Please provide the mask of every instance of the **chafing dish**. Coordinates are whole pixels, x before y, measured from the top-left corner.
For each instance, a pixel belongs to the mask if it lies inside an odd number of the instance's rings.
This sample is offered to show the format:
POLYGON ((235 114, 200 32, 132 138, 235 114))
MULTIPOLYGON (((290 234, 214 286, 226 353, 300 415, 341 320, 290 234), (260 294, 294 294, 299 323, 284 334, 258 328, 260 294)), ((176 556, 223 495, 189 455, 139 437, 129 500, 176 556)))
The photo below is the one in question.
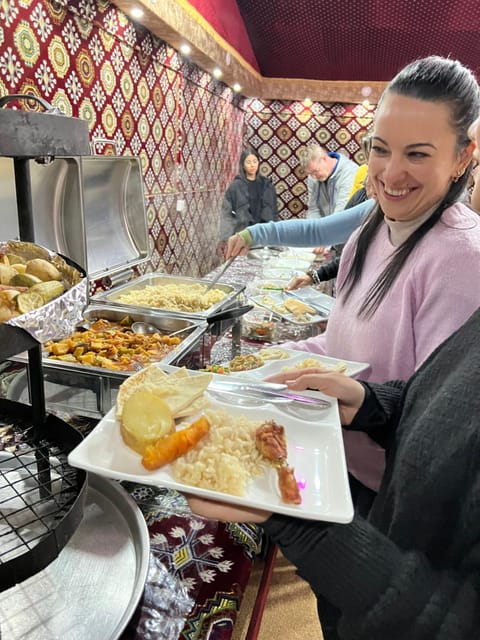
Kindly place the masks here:
MULTIPOLYGON (((45 377, 47 406, 61 410, 90 417, 102 417, 114 403, 118 387, 125 378, 131 375, 132 371, 121 371, 51 359, 44 352, 42 361, 45 377)), ((185 328, 185 333, 178 337, 182 341, 161 359, 156 361, 165 364, 175 364, 200 343, 208 326, 206 322, 200 322, 194 319, 164 316, 151 313, 133 312, 128 309, 106 305, 91 305, 84 313, 84 320, 88 323, 101 318, 114 322, 119 322, 127 316, 133 321, 146 321, 158 327, 160 333, 168 334, 174 331, 185 328)), ((10 399, 28 401, 28 390, 26 377, 22 376, 9 392, 10 399)), ((17 362, 26 363, 26 354, 20 354, 11 359, 17 362)))
POLYGON ((218 312, 237 304, 237 300, 240 293, 244 291, 244 286, 233 285, 217 282, 214 288, 219 289, 225 293, 225 297, 204 311, 192 312, 185 312, 164 308, 143 307, 139 305, 127 305, 120 300, 121 296, 128 292, 140 291, 148 286, 154 286, 159 287, 172 284, 181 285, 188 285, 199 284, 204 285, 206 289, 210 283, 208 280, 196 278, 154 273, 149 273, 110 290, 96 295, 92 300, 104 301, 114 305, 119 305, 139 312, 152 311, 173 316, 187 318, 195 318, 199 320, 205 320, 213 316, 218 312))

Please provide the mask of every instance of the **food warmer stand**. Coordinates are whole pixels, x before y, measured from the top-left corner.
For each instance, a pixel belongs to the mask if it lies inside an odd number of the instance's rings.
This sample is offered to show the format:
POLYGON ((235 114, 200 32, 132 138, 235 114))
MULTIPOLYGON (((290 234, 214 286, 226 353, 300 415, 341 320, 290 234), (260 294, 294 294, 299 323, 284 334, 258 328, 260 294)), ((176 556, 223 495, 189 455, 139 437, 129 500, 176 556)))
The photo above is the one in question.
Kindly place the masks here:
MULTIPOLYGON (((248 311, 251 306, 240 306, 240 298, 245 286, 217 283, 225 294, 224 299, 201 313, 185 313, 163 309, 139 308, 117 304, 117 292, 151 283, 159 285, 169 284, 208 283, 204 280, 156 273, 136 277, 136 270, 149 259, 149 242, 140 161, 134 156, 56 156, 46 165, 41 166, 33 160, 28 160, 29 186, 32 196, 32 232, 39 243, 67 256, 84 267, 88 275, 92 292, 100 282, 100 291, 91 296, 85 314, 86 319, 104 318, 116 322, 127 316, 136 321, 148 321, 167 334, 185 328, 181 343, 161 360, 163 364, 175 364, 200 345, 207 330, 218 335, 224 331, 228 322, 248 311)), ((55 409, 82 416, 96 418, 103 416, 113 404, 117 388, 129 373, 65 362, 43 357, 43 367, 49 396, 55 399, 55 409)), ((4 211, 12 210, 12 169, 6 158, 0 159, 0 177, 4 211)), ((27 372, 16 376, 9 389, 9 398, 17 400, 28 399, 27 372)), ((25 355, 13 359, 25 363, 25 355)), ((10 226, 14 232, 14 222, 10 221, 10 226)))
MULTIPOLYGON (((43 383, 41 345, 39 338, 59 327, 42 327, 33 313, 0 324, 0 360, 4 360, 22 351, 27 351, 31 392, 31 406, 0 399, 0 417, 2 428, 0 503, 0 584, 3 591, 39 572, 55 559, 71 537, 82 518, 87 486, 86 475, 68 466, 67 455, 81 440, 81 436, 69 425, 56 417, 46 413, 43 383)), ((47 105, 47 114, 28 113, 1 109, 7 102, 17 96, 0 98, 1 156, 13 157, 20 241, 34 242, 29 171, 29 158, 37 158, 39 162, 48 163, 50 158, 57 153, 84 153, 88 137, 86 123, 69 119, 64 120, 47 105)), ((79 283, 51 304, 56 305, 57 317, 70 313, 72 322, 85 302, 86 294, 85 273, 79 283)))
POLYGON ((13 640, 33 640, 39 637, 61 637, 82 638, 89 634, 111 640, 119 638, 138 604, 148 572, 149 546, 148 531, 143 516, 129 495, 111 481, 93 476, 87 480, 87 473, 68 466, 67 455, 82 441, 82 435, 67 422, 46 412, 43 376, 42 342, 57 337, 58 332, 72 329, 81 318, 87 299, 87 280, 85 271, 73 261, 32 243, 37 241, 34 224, 30 170, 34 161, 48 167, 57 155, 78 156, 89 153, 88 128, 86 122, 64 116, 41 99, 30 96, 7 96, 0 99, 0 151, 1 161, 12 158, 16 200, 14 210, 18 220, 18 247, 32 247, 60 260, 79 275, 78 282, 59 298, 41 308, 0 324, 0 363, 21 352, 27 352, 31 406, 0 398, 0 583, 2 594, 0 609, 0 630, 13 640), (28 99, 40 103, 47 112, 41 113, 3 109, 8 101, 28 99), (89 600, 94 610, 87 618, 80 604, 89 600), (90 576, 88 587, 82 578, 86 573, 90 576), (108 553, 102 547, 107 539, 108 553), (81 586, 81 591, 75 591, 75 583, 81 586), (122 584, 122 595, 118 589, 119 580, 122 584))

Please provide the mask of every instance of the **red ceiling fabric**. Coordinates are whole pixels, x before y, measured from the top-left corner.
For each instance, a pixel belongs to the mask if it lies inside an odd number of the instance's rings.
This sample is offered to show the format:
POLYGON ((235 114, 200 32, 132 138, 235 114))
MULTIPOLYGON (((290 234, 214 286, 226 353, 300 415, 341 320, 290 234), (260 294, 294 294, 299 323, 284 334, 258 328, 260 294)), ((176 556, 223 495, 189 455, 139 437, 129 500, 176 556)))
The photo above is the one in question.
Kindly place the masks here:
POLYGON ((209 23, 222 38, 226 41, 257 71, 259 71, 259 67, 252 48, 247 31, 235 0, 189 0, 189 4, 209 23))
MULTIPOLYGON (((416 58, 434 54, 458 58, 480 76, 480 0, 444 0, 440 3, 429 0, 365 0, 361 2, 335 2, 325 0, 237 0, 237 4, 249 35, 262 75, 267 77, 349 81, 353 80, 388 81, 402 66, 416 58)), ((230 0, 218 0, 215 4, 228 6, 234 3, 230 0)), ((194 4, 209 4, 198 0, 194 4)))

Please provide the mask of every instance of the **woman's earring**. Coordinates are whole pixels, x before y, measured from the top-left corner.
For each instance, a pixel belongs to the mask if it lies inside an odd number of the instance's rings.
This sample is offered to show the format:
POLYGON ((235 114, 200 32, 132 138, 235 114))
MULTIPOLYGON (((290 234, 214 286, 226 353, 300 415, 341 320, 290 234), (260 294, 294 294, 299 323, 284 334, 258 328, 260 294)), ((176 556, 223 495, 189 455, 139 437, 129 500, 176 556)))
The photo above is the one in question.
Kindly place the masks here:
POLYGON ((455 183, 462 177, 465 172, 465 168, 462 168, 458 170, 456 176, 455 175, 452 179, 455 183))

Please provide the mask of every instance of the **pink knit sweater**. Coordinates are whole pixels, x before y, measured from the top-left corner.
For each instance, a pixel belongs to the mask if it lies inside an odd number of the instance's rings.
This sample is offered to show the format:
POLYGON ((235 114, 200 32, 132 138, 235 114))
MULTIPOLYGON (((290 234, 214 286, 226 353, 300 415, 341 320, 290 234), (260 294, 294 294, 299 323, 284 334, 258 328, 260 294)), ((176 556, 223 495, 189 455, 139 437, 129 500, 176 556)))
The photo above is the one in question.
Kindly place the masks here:
MULTIPOLYGON (((434 349, 464 323, 480 304, 480 216, 463 204, 456 204, 445 211, 441 219, 418 244, 374 315, 368 318, 358 318, 357 312, 368 291, 382 271, 395 249, 389 238, 389 230, 386 224, 382 224, 367 254, 362 276, 347 301, 343 295, 343 286, 354 252, 358 232, 352 235, 343 250, 337 282, 337 300, 324 334, 302 341, 284 343, 288 348, 323 354, 342 359, 370 362, 370 369, 361 374, 360 378, 366 381, 381 382, 394 379, 407 380, 434 349)), ((383 451, 362 433, 343 432, 349 471, 370 488, 377 489, 383 472, 383 451)))

